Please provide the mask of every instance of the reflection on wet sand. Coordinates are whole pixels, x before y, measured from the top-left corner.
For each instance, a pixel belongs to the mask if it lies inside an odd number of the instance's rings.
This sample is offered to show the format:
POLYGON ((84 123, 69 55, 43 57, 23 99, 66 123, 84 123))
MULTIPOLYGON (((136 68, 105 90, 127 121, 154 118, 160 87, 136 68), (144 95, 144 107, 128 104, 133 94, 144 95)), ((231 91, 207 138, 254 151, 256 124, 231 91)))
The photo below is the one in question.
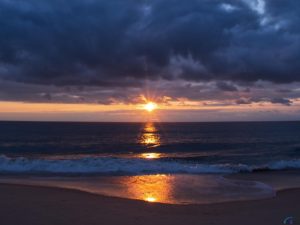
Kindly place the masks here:
POLYGON ((253 182, 238 180, 231 180, 215 175, 203 175, 199 176, 189 175, 171 175, 159 174, 157 175, 125 176, 117 178, 121 188, 115 193, 111 193, 111 195, 128 198, 143 200, 149 202, 156 202, 174 204, 208 203, 250 199, 256 199, 275 196, 273 189, 268 186, 261 183, 253 182))
POLYGON ((143 145, 147 147, 156 147, 160 146, 160 136, 157 129, 156 128, 152 122, 147 122, 149 123, 146 123, 143 129, 140 137, 139 138, 138 142, 143 145))
POLYGON ((122 182, 126 188, 129 197, 130 196, 134 199, 139 199, 150 202, 168 202, 170 198, 171 200, 172 198, 172 178, 171 176, 161 175, 147 175, 143 176, 138 176, 126 177, 122 182))
POLYGON ((61 187, 75 189, 92 193, 97 194, 119 197, 133 199, 137 199, 149 202, 156 202, 174 204, 179 204, 212 203, 262 198, 273 197, 275 194, 274 189, 267 185, 253 181, 233 180, 224 178, 217 175, 168 175, 161 174, 157 175, 122 176, 105 177, 105 176, 85 178, 79 177, 66 177, 32 178, 22 178, 18 177, 5 179, 5 178, 0 179, 0 183, 9 183, 33 185, 61 187))

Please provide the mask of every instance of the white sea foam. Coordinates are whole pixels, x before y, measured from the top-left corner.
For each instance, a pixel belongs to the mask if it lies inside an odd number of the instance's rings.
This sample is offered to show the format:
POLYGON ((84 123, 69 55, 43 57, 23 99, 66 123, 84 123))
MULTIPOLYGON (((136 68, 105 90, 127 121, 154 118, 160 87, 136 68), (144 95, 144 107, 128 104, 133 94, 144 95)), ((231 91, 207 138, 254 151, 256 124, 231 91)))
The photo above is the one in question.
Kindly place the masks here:
POLYGON ((300 169, 300 160, 291 160, 271 162, 265 165, 258 165, 252 166, 241 164, 210 164, 188 163, 181 161, 174 161, 152 160, 133 158, 103 157, 87 157, 71 159, 54 159, 32 158, 26 158, 22 157, 12 158, 2 155, 0 158, 0 173, 48 173, 71 174, 92 174, 96 173, 103 174, 147 174, 166 173, 175 174, 179 173, 196 174, 212 174, 227 173, 250 172, 258 170, 272 170, 295 169, 300 169))
POLYGON ((268 168, 272 170, 276 170, 289 169, 299 169, 300 167, 300 160, 298 159, 296 160, 282 160, 274 162, 269 164, 268 168))

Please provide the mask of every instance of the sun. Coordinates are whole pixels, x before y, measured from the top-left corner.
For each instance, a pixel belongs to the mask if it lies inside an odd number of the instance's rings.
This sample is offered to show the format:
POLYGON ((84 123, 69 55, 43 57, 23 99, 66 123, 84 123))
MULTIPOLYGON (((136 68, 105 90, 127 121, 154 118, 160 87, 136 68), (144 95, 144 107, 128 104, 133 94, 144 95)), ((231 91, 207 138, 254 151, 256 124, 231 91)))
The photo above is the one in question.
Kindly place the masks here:
POLYGON ((154 197, 146 197, 144 200, 148 202, 155 202, 158 200, 154 197))
POLYGON ((144 105, 144 109, 148 111, 149 112, 151 112, 157 108, 157 104, 153 102, 148 102, 148 103, 144 105))

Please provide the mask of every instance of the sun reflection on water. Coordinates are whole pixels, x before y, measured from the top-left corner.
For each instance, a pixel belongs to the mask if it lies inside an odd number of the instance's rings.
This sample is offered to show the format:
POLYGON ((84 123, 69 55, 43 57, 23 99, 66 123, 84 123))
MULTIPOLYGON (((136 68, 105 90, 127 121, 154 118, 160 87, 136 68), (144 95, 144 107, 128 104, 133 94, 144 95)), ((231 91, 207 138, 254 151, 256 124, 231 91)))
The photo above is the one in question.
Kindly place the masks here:
POLYGON ((141 155, 140 153, 140 158, 149 159, 156 159, 161 158, 161 154, 159 153, 142 153, 141 155))
POLYGON ((144 127, 144 132, 151 133, 157 132, 157 130, 154 124, 155 123, 149 122, 147 122, 144 127))
POLYGON ((156 128, 152 122, 147 122, 149 123, 146 123, 142 131, 141 135, 139 139, 139 143, 147 147, 156 147, 160 146, 161 142, 160 141, 160 136, 157 129, 156 128))
MULTIPOLYGON (((172 192, 172 177, 165 175, 144 175, 140 176, 136 176, 128 177, 124 180, 124 184, 126 187, 129 196, 135 199, 141 199, 148 202, 163 202, 167 201, 171 198, 172 192)), ((157 147, 161 145, 161 139, 158 130, 153 122, 147 122, 144 126, 138 139, 138 143, 148 148, 152 148, 157 147)), ((149 152, 143 153, 137 156, 144 159, 156 159, 161 158, 161 153, 149 152)))

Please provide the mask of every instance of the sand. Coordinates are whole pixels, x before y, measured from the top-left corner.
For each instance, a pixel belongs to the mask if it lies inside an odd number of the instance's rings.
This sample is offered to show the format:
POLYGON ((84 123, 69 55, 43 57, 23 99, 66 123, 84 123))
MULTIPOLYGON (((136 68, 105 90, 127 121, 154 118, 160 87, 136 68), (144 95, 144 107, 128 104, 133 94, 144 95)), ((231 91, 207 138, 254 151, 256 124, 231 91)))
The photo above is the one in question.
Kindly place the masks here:
POLYGON ((206 225, 213 224, 220 225, 224 224, 229 225, 270 225, 283 224, 283 219, 289 216, 294 216, 294 224, 300 224, 300 189, 294 189, 279 191, 276 197, 269 199, 236 202, 201 205, 171 205, 139 201, 96 195, 74 190, 70 190, 58 188, 26 186, 24 185, 0 184, 0 225, 7 225, 95 225, 103 224, 106 225, 120 224, 129 225, 178 225, 176 224, 186 225, 201 224, 206 225))

